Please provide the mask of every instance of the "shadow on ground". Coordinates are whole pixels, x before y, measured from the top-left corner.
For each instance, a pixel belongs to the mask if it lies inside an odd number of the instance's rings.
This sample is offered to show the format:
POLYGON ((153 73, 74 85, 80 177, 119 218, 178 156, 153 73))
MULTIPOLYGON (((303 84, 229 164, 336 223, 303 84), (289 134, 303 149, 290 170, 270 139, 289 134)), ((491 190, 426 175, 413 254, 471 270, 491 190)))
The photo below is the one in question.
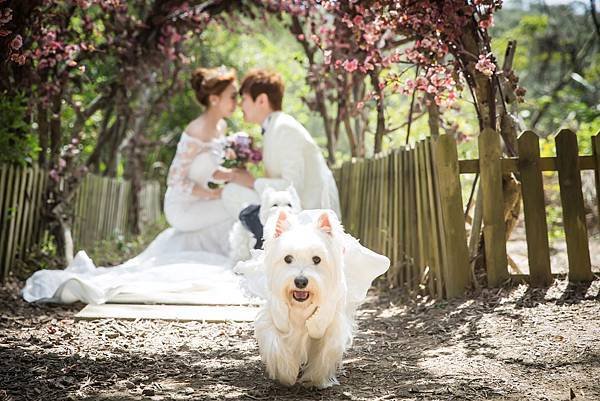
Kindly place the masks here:
POLYGON ((74 321, 72 315, 82 306, 32 305, 23 302, 17 295, 18 282, 0 289, 0 399, 189 400, 193 399, 302 400, 441 400, 526 399, 533 400, 600 399, 596 379, 600 373, 600 281, 587 285, 573 285, 558 280, 550 289, 533 289, 523 286, 477 293, 475 298, 448 302, 420 299, 415 301, 403 300, 393 291, 378 292, 362 307, 358 318, 359 328, 355 343, 345 359, 345 367, 339 376, 341 385, 321 392, 297 386, 290 388, 280 387, 267 378, 259 358, 251 324, 213 324, 152 321, 74 321))

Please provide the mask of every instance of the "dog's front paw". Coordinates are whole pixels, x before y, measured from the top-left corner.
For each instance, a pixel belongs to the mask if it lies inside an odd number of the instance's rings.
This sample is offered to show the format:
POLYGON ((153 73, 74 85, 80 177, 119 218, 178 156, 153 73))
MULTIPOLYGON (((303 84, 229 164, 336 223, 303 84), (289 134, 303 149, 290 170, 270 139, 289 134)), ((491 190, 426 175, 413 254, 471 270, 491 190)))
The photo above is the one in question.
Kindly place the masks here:
POLYGON ((298 380, 305 387, 312 387, 316 388, 320 390, 325 389, 331 387, 335 385, 340 385, 336 377, 332 377, 324 379, 315 380, 307 377, 303 377, 298 380))
POLYGON ((287 305, 279 300, 272 300, 270 307, 271 315, 274 326, 282 333, 288 333, 290 329, 289 316, 289 309, 287 305))
POLYGON ((320 309, 321 308, 317 307, 314 313, 307 319, 305 324, 308 331, 309 336, 314 339, 319 339, 323 337, 325 333, 327 327, 323 324, 323 320, 320 317, 320 309))

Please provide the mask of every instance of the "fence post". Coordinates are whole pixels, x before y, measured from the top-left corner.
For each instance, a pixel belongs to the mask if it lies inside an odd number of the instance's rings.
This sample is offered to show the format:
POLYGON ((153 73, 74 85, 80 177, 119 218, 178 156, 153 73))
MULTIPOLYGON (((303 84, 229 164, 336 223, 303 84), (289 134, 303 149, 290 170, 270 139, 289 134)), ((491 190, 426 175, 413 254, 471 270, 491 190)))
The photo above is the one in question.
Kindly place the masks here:
POLYGON ((507 262, 503 195, 502 184, 500 136, 495 130, 487 128, 478 137, 480 174, 483 199, 483 228, 485 247, 485 256, 487 271, 488 287, 498 287, 509 278, 507 262))
POLYGON ((444 279, 442 271, 442 267, 445 259, 445 244, 442 240, 443 235, 442 231, 441 210, 437 193, 438 186, 434 172, 434 167, 432 163, 432 146, 431 139, 427 138, 425 142, 425 156, 428 202, 430 217, 430 225, 429 230, 431 249, 431 253, 435 279, 436 297, 443 298, 444 294, 444 279))
POLYGON ((433 143, 433 160, 438 179, 443 226, 444 242, 446 246, 447 264, 444 265, 444 276, 446 288, 446 296, 450 298, 462 296, 471 283, 463 211, 457 149, 455 139, 448 135, 441 135, 433 143))
POLYGON ((569 280, 577 282, 582 281, 589 281, 593 280, 588 242, 588 236, 585 218, 581 179, 579 163, 577 139, 575 133, 567 129, 562 129, 555 138, 557 158, 557 163, 565 233, 569 266, 569 280))
POLYGON ((543 286, 550 285, 553 280, 551 273, 548 236, 548 230, 546 216, 542 174, 540 164, 539 136, 531 131, 526 131, 518 137, 519 157, 519 170, 522 183, 522 192, 530 275, 530 285, 535 286, 543 286))

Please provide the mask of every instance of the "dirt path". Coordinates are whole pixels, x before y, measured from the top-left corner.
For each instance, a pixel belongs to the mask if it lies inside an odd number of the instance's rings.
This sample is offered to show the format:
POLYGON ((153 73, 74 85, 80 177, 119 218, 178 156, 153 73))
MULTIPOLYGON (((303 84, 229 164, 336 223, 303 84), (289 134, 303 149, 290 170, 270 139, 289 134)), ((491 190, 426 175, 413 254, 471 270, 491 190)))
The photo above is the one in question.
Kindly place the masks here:
POLYGON ((560 281, 548 291, 529 291, 523 286, 500 292, 484 292, 474 300, 440 303, 421 301, 402 304, 393 293, 372 298, 360 311, 358 334, 354 346, 345 358, 345 369, 339 378, 342 385, 320 392, 299 387, 283 388, 267 379, 257 353, 251 324, 213 324, 148 321, 127 322, 110 320, 94 321, 73 321, 72 315, 81 305, 73 307, 27 305, 17 297, 16 284, 0 289, 0 400, 38 399, 43 400, 81 399, 112 400, 258 400, 501 400, 535 400, 600 399, 600 281, 595 281, 591 286, 571 287, 560 281))

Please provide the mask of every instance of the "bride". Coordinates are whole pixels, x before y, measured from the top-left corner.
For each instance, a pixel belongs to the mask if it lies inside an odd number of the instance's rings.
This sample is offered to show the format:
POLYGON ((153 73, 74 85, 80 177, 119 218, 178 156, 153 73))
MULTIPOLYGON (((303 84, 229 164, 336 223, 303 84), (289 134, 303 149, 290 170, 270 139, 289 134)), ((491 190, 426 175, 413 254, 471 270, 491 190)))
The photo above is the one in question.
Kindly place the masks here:
POLYGON ((258 200, 252 188, 252 179, 248 170, 236 169, 229 170, 219 166, 223 156, 226 123, 223 118, 230 117, 236 109, 238 91, 235 72, 224 67, 215 69, 198 68, 192 75, 192 84, 197 100, 207 109, 204 113, 188 124, 179 141, 176 154, 169 170, 165 200, 165 216, 171 226, 180 232, 195 232, 201 249, 223 255, 228 255, 227 241, 223 241, 237 218, 242 204, 258 200), (208 181, 219 182, 227 182, 224 189, 208 189, 208 181))
POLYGON ((223 67, 209 69, 199 68, 192 73, 191 83, 197 99, 205 110, 200 116, 188 124, 181 136, 176 153, 169 170, 164 205, 165 216, 170 227, 164 231, 139 255, 116 267, 96 267, 84 251, 79 251, 71 264, 64 270, 39 270, 27 280, 23 295, 25 301, 102 303, 112 301, 157 302, 181 291, 201 293, 209 300, 213 295, 234 302, 245 301, 238 288, 237 278, 232 274, 228 253, 228 233, 237 219, 239 212, 245 205, 258 202, 258 196, 252 188, 252 177, 246 169, 226 169, 220 166, 224 149, 226 125, 224 118, 230 117, 236 109, 238 90, 235 70, 223 67), (209 189, 208 182, 225 183, 221 189, 209 189))

